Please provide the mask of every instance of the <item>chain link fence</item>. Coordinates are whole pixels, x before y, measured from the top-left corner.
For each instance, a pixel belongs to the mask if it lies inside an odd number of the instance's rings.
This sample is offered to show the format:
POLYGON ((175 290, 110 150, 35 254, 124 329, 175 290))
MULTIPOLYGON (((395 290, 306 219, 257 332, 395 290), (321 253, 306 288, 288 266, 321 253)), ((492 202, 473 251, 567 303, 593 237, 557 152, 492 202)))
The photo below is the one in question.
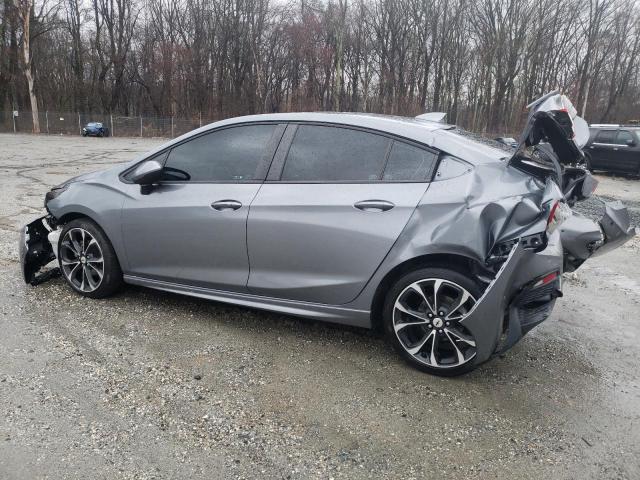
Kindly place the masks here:
MULTIPOLYGON (((59 112, 45 111, 38 114, 40 129, 40 134, 61 135, 81 135, 83 126, 91 122, 100 122, 107 129, 110 136, 127 137, 162 137, 173 138, 217 120, 212 118, 204 118, 199 115, 190 119, 170 117, 130 116, 124 116, 104 114, 89 114, 73 112, 59 112)), ((28 111, 0 111, 0 133, 33 133, 33 128, 32 112, 28 111)))

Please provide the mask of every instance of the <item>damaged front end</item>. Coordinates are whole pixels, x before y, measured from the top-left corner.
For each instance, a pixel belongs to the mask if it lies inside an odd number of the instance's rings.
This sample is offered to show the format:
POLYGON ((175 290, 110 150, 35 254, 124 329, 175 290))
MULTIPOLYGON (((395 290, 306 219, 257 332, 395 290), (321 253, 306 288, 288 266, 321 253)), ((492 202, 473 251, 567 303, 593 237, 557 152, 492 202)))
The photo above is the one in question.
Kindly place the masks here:
POLYGON ((37 285, 55 277, 60 276, 60 271, 58 267, 47 270, 42 273, 39 273, 42 268, 52 261, 56 259, 57 251, 57 245, 60 231, 57 228, 56 221, 51 215, 47 215, 36 220, 26 225, 22 230, 19 245, 19 253, 22 271, 25 282, 32 285, 37 285))

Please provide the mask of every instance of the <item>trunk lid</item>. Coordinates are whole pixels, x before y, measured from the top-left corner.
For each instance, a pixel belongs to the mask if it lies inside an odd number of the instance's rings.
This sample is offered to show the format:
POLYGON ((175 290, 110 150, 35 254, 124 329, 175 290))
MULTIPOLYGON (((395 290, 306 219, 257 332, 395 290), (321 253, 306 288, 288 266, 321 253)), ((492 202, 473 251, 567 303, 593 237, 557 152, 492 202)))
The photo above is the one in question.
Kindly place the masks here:
POLYGON ((521 135, 517 149, 509 160, 509 164, 530 160, 536 161, 536 154, 544 160, 555 159, 561 165, 576 165, 582 162, 583 157, 582 148, 589 139, 589 131, 587 122, 578 115, 576 109, 568 98, 557 91, 553 91, 541 97, 528 105, 529 113, 525 127, 521 135))

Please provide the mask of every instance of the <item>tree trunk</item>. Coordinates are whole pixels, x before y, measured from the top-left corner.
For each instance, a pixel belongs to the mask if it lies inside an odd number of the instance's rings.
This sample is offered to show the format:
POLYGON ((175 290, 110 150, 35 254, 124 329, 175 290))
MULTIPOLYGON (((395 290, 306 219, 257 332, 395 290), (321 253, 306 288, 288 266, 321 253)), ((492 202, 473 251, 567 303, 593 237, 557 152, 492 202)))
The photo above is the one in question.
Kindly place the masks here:
POLYGON ((31 11, 33 7, 33 0, 15 0, 15 5, 18 10, 22 24, 23 30, 23 34, 22 45, 24 74, 27 80, 32 115, 33 123, 33 133, 40 133, 37 97, 35 93, 30 48, 30 27, 31 11))

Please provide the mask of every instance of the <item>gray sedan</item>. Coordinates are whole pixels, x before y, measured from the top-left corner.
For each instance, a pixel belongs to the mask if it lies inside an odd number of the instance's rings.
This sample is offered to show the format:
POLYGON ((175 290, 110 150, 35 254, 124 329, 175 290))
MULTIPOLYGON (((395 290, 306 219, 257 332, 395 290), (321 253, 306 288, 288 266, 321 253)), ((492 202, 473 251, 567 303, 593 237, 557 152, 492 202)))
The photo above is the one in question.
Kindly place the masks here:
POLYGON ((47 215, 25 226, 20 245, 25 281, 34 285, 60 273, 75 292, 91 298, 106 298, 127 283, 229 303, 380 330, 407 361, 418 368, 437 375, 457 375, 470 370, 508 348, 549 315, 561 290, 561 273, 575 269, 590 256, 622 244, 634 234, 623 205, 610 205, 600 225, 573 212, 570 206, 592 194, 596 181, 578 165, 582 158, 580 140, 583 123, 566 98, 554 92, 533 103, 523 140, 513 155, 479 142, 432 114, 408 118, 364 114, 302 113, 259 115, 224 120, 199 129, 167 143, 124 166, 77 177, 51 189, 45 200, 47 215), (60 268, 41 271, 43 266, 56 259, 60 268))

